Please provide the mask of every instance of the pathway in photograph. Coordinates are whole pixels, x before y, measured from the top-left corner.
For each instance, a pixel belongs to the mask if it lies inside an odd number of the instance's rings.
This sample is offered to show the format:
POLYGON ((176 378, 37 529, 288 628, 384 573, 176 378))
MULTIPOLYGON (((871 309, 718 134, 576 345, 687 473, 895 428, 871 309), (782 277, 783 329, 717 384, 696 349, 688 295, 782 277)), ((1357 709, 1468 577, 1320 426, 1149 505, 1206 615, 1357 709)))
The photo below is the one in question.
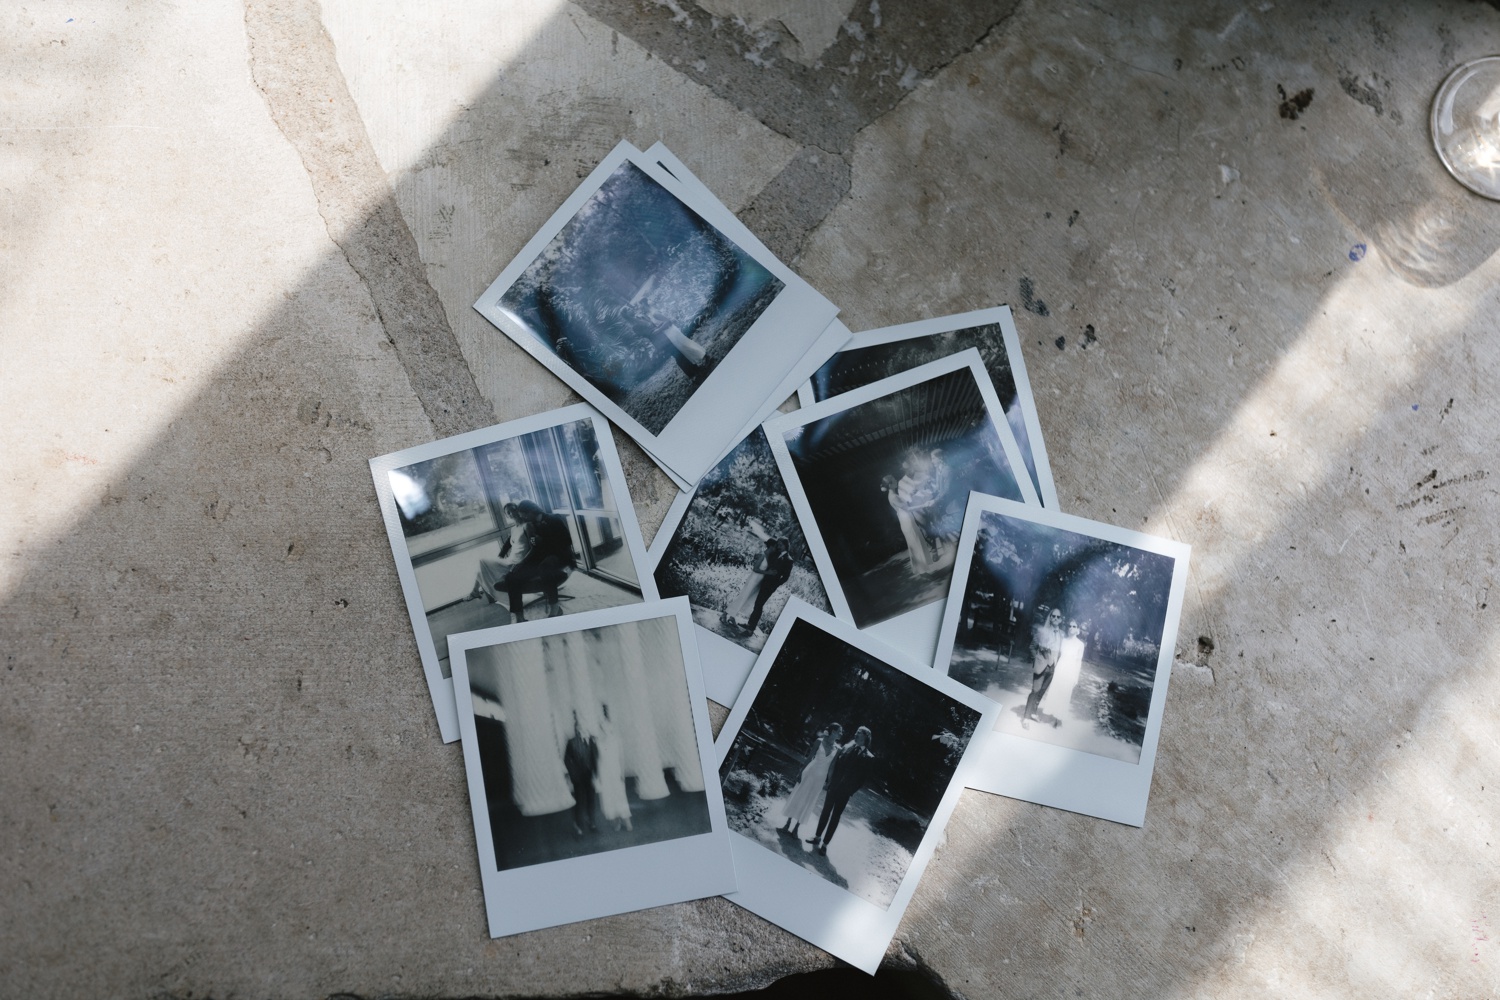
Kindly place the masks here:
POLYGON ((728 622, 724 613, 710 608, 692 607, 691 612, 693 619, 696 624, 753 652, 760 652, 769 636, 766 626, 767 619, 774 621, 772 603, 786 604, 784 600, 779 602, 768 602, 767 610, 753 632, 728 622))
POLYGON ((795 835, 778 829, 786 821, 781 809, 790 794, 774 797, 753 795, 748 805, 726 802, 731 828, 856 895, 882 908, 888 907, 912 861, 913 851, 880 831, 897 830, 913 841, 920 842, 922 827, 915 815, 869 789, 862 789, 850 798, 825 856, 815 852, 809 842, 816 831, 816 819, 798 829, 795 835))
POLYGON ((1132 763, 1138 762, 1151 688, 1136 675, 1085 659, 1067 711, 1060 716, 1040 712, 1028 729, 1022 726, 1022 715, 1032 682, 1031 660, 1025 655, 1008 657, 989 645, 976 648, 954 647, 950 675, 1004 706, 995 724, 995 731, 1029 738, 1132 763))
POLYGON ((912 570, 910 557, 904 548, 875 567, 845 582, 846 593, 859 626, 866 627, 946 598, 951 578, 951 566, 933 574, 919 575, 912 570))
POLYGON ((615 823, 595 815, 595 829, 576 832, 571 809, 532 817, 523 817, 509 799, 490 803, 490 821, 495 843, 497 867, 503 870, 609 851, 709 832, 711 827, 705 792, 688 793, 681 791, 669 773, 668 784, 672 794, 657 800, 641 800, 634 793, 633 779, 628 785, 632 829, 618 829, 615 823))

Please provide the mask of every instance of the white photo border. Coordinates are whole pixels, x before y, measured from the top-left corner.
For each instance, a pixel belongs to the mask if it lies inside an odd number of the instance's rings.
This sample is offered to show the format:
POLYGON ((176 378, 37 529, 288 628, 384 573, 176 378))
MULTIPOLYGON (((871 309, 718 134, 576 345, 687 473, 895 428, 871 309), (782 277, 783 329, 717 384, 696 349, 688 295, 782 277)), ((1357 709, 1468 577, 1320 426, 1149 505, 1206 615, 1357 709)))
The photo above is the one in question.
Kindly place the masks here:
POLYGON ((751 245, 724 232, 726 211, 718 201, 703 198, 654 160, 623 140, 610 152, 475 301, 475 310, 640 444, 653 459, 667 467, 683 482, 695 484, 742 430, 754 424, 753 417, 784 381, 796 362, 809 354, 839 310, 756 241, 751 245), (784 288, 658 434, 651 433, 572 367, 545 348, 501 306, 501 298, 601 186, 624 162, 632 163, 779 279, 784 288))
POLYGON ((654 576, 647 571, 648 554, 608 421, 590 405, 581 403, 439 440, 370 459, 370 467, 377 496, 443 741, 447 744, 459 739, 458 718, 452 683, 442 676, 439 655, 430 629, 388 475, 392 470, 557 426, 590 420, 599 447, 600 460, 617 504, 622 528, 642 593, 641 603, 659 599, 654 576))
POLYGON ((981 515, 990 512, 1163 555, 1173 560, 1173 570, 1148 718, 1138 762, 1130 763, 997 731, 989 733, 970 787, 993 793, 1139 827, 1144 821, 1185 595, 1190 547, 1185 543, 982 494, 970 494, 934 666, 939 673, 948 674, 981 515))
MULTIPOLYGON (((942 375, 967 369, 975 379, 991 422, 1001 442, 1011 473, 1027 505, 1039 506, 1037 495, 986 369, 976 348, 969 348, 767 421, 763 427, 836 617, 854 623, 852 611, 785 442, 784 433, 942 375)), ((869 626, 864 629, 907 655, 932 664, 944 602, 939 600, 869 626)))
POLYGON ((984 696, 889 647, 851 625, 819 611, 794 597, 782 614, 714 745, 721 767, 794 623, 801 619, 846 642, 917 681, 982 714, 890 905, 884 909, 845 890, 731 829, 731 842, 740 889, 724 897, 872 975, 879 965, 924 872, 935 852, 963 789, 970 781, 979 751, 993 726, 1000 707, 984 696))
POLYGON ((466 655, 470 649, 657 618, 675 618, 711 824, 709 832, 626 848, 503 870, 498 869, 472 709, 459 714, 463 753, 476 836, 489 934, 497 937, 730 892, 737 886, 728 827, 687 599, 674 598, 460 634, 450 639, 454 690, 459 701, 467 706, 472 700, 466 655))
MULTIPOLYGON (((1006 305, 869 330, 853 334, 839 352, 870 348, 923 337, 998 324, 1016 388, 1028 439, 1028 446, 1036 471, 1036 485, 1042 506, 1055 510, 1060 508, 1035 401, 1027 373, 1012 310, 1006 305)), ((799 404, 805 408, 817 403, 809 376, 797 389, 799 404)))

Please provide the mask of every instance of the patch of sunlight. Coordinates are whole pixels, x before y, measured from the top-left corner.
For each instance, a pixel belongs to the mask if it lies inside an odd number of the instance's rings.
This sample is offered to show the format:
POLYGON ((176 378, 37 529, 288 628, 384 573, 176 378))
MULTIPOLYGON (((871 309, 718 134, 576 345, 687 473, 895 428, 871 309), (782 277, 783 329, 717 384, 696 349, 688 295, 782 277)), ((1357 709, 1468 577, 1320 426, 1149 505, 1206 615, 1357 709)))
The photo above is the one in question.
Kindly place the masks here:
POLYGON ((28 107, 28 122, 70 127, 0 133, 6 157, 32 165, 30 190, 0 192, 0 343, 6 359, 0 370, 0 453, 6 457, 0 485, 0 596, 16 584, 31 552, 41 552, 109 494, 150 446, 171 434, 171 423, 211 382, 328 254, 328 236, 298 157, 271 120, 248 69, 243 10, 237 4, 154 6, 135 25, 105 22, 139 16, 115 5, 80 3, 67 8, 32 7, 30 24, 17 25, 24 12, 10 12, 21 37, 0 36, 27 48, 24 79, 8 83, 6 108, 28 107), (61 31, 67 17, 77 18, 79 35, 66 46, 43 44, 61 31), (115 32, 92 48, 89 31, 115 32), (75 51, 99 59, 81 67, 75 51))
MULTIPOLYGON (((1500 741, 1490 723, 1500 706, 1500 639, 1470 655, 1462 675, 1444 681, 1400 732, 1369 767, 1368 785, 1339 789, 1337 768, 1323 773, 1339 805, 1333 814, 1310 818, 1305 845, 1274 871, 1277 889, 1225 931, 1228 953, 1212 972, 1181 992, 1182 997, 1273 995, 1290 998, 1493 995, 1500 991, 1500 838, 1500 741)), ((1373 425, 1391 412, 1430 402, 1405 393, 1478 317, 1495 314, 1498 261, 1494 259, 1447 288, 1421 288, 1393 280, 1384 268, 1360 266, 1332 289, 1296 343, 1274 364, 1153 520, 1156 530, 1170 530, 1171 519, 1211 511, 1212 519, 1237 526, 1194 550, 1193 574, 1207 604, 1230 586, 1239 561, 1252 557, 1301 504, 1312 503, 1373 425)), ((1358 556, 1326 537, 1304 546, 1331 563, 1327 573, 1339 574, 1338 560, 1347 558, 1350 579, 1367 571, 1358 556)))
MULTIPOLYGON (((1235 413, 1145 530, 1175 534, 1172 518, 1185 517, 1235 526, 1194 549, 1192 569, 1196 594, 1209 603, 1231 583, 1237 563, 1260 548, 1296 505, 1305 504, 1328 476, 1339 471, 1340 457, 1353 447, 1381 415, 1417 402, 1401 393, 1476 316, 1497 308, 1496 278, 1500 268, 1493 259, 1463 280, 1443 288, 1419 288, 1392 279, 1374 252, 1329 292, 1299 338, 1241 403, 1235 413)), ((1325 555, 1335 561, 1344 554, 1331 548, 1325 555)))
POLYGON ((436 264, 466 245, 494 253, 494 226, 523 240, 562 200, 554 182, 576 183, 575 172, 589 170, 619 139, 628 139, 643 149, 661 139, 732 209, 739 209, 794 157, 799 147, 575 6, 556 0, 474 5, 460 0, 437 0, 425 4, 323 0, 323 17, 349 88, 425 261, 436 264), (576 122, 567 134, 558 131, 559 122, 576 122), (564 169, 537 174, 547 164, 564 169))
POLYGON ((1261 995, 1322 1000, 1327 998, 1489 996, 1500 994, 1500 845, 1500 746, 1491 721, 1500 706, 1500 643, 1496 641, 1382 753, 1368 788, 1344 791, 1337 814, 1315 821, 1328 827, 1315 844, 1281 873, 1281 888, 1248 918, 1242 938, 1253 943, 1253 952, 1244 961, 1227 963, 1184 996, 1261 995))
POLYGON ((549 24, 571 13, 565 0, 535 0, 490 4, 443 0, 419 4, 362 0, 322 0, 323 24, 334 44, 338 62, 384 168, 393 174, 410 169, 441 147, 444 134, 488 87, 503 84, 507 67, 526 56, 549 24))

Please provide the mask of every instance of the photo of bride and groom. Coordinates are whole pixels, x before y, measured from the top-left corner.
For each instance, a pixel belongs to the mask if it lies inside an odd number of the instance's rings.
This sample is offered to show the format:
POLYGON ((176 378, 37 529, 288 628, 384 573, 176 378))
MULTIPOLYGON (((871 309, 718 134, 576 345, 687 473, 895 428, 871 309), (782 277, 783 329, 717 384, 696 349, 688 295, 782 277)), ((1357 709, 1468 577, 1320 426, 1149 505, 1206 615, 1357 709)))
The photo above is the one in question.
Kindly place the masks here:
POLYGON ((675 618, 643 620, 469 649, 466 659, 479 762, 497 867, 503 870, 700 834, 712 828, 675 618))
MULTIPOLYGON (((832 573, 823 573, 831 595, 835 580, 855 626, 862 629, 945 599, 970 492, 1035 502, 1029 479, 1021 468, 1013 439, 974 352, 969 368, 957 357, 927 367, 946 365, 949 369, 888 390, 867 400, 883 383, 820 402, 801 425, 778 431, 787 455, 787 481, 808 539, 820 541, 832 573)), ((799 419, 797 412, 782 419, 785 424, 799 419)))
POLYGON ((827 599, 763 430, 759 428, 734 448, 700 483, 675 526, 668 520, 661 530, 672 532, 653 573, 662 597, 688 596, 696 624, 752 653, 760 652, 787 601, 795 595, 820 610, 829 611, 827 599))
POLYGON ((1155 683, 1175 562, 1167 555, 990 511, 981 512, 964 585, 950 654, 938 668, 1004 706, 996 731, 1133 763, 1140 759, 1155 683))
POLYGON ((910 866, 980 717, 978 712, 804 619, 794 622, 719 766, 730 829, 803 868, 877 906, 888 907, 910 866))
POLYGON ((937 573, 951 566, 956 555, 956 544, 963 517, 963 498, 953 496, 951 471, 940 448, 929 451, 913 446, 902 458, 899 478, 888 474, 882 478, 881 487, 901 527, 912 572, 919 576, 937 573))

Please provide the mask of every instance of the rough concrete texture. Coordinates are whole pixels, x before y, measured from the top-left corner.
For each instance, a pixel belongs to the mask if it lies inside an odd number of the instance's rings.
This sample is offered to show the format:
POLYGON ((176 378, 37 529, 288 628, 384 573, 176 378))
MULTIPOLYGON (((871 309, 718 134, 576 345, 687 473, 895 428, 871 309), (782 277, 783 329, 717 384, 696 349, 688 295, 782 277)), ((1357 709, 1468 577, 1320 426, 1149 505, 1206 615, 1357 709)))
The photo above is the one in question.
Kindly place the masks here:
MULTIPOLYGON (((280 1, 142 6, 14 4, 0 15, 0 328, 4 337, 0 672, 0 977, 5 995, 163 997, 449 996, 729 990, 832 963, 826 955, 718 899, 488 941, 460 756, 439 742, 368 478, 366 458, 455 430, 567 403, 570 393, 469 310, 476 295, 616 139, 664 140, 843 309, 854 330, 1006 302, 1014 307, 1064 509, 1192 543, 1192 575, 1147 822, 1141 830, 966 792, 889 954, 969 996, 1470 997, 1500 993, 1500 885, 1494 860, 1500 675, 1492 586, 1500 207, 1469 195, 1443 174, 1426 137, 1427 100, 1449 67, 1500 48, 1500 14, 1489 4, 1178 5, 853 3, 831 42, 824 21, 764 0, 479 4, 280 1)), ((627 448, 630 483, 649 533, 671 502, 668 481, 627 448)))

